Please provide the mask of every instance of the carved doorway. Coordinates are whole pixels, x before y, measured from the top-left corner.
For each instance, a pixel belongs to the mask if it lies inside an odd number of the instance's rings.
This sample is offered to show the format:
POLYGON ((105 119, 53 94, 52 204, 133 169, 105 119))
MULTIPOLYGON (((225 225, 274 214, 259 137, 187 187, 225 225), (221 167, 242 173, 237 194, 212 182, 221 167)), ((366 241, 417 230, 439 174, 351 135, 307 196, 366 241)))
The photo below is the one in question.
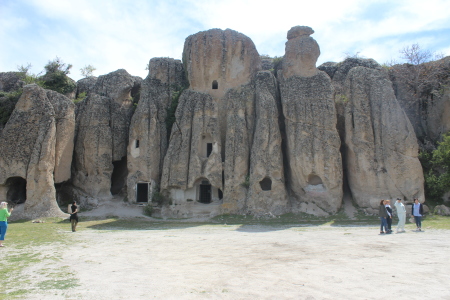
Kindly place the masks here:
POLYGON ((211 184, 206 180, 204 180, 200 185, 200 194, 199 201, 202 203, 210 203, 211 201, 211 184))
POLYGON ((142 203, 143 202, 148 202, 148 195, 149 187, 149 183, 137 183, 136 194, 136 202, 142 203))

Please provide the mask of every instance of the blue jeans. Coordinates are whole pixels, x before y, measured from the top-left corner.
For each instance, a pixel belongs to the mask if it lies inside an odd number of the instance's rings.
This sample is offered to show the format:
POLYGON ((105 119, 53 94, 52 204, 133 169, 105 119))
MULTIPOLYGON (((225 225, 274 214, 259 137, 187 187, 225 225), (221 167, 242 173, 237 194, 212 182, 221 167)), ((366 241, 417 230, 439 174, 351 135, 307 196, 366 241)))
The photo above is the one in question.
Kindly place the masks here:
POLYGON ((0 221, 0 241, 3 241, 5 236, 8 225, 9 224, 5 221, 0 221))
POLYGON ((415 221, 417 228, 421 228, 421 216, 414 216, 415 221))
POLYGON ((388 231, 388 227, 386 218, 382 217, 380 217, 381 224, 380 228, 380 232, 386 231, 387 233, 388 231), (383 229, 384 227, 384 231, 383 229))

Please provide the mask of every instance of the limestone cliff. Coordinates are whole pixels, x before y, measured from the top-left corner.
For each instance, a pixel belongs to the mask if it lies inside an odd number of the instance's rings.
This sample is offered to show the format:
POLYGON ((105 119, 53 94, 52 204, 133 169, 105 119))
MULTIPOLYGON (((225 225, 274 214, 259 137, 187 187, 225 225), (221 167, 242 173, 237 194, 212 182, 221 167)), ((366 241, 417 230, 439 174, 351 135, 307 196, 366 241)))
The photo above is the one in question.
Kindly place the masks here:
POLYGON ((16 203, 26 202, 15 213, 15 218, 29 218, 59 216, 63 215, 56 202, 54 183, 69 180, 71 159, 73 147, 74 117, 74 105, 67 97, 52 91, 47 91, 36 85, 32 84, 24 87, 23 92, 1 136, 0 153, 0 184, 5 186, 6 195, 1 195, 3 199, 16 203), (18 197, 23 195, 25 191, 25 199, 18 197))
POLYGON ((130 75, 124 70, 118 70, 109 74, 99 77, 87 98, 78 104, 76 120, 76 133, 74 157, 74 167, 73 182, 75 186, 93 197, 106 198, 111 197, 112 180, 114 167, 113 162, 120 162, 118 168, 125 167, 125 174, 119 176, 121 181, 119 191, 125 185, 127 148, 128 144, 129 125, 134 111, 132 93, 134 89, 138 89, 140 85, 140 80, 130 75))
POLYGON ((416 197, 423 199, 423 175, 421 166, 418 158, 418 146, 415 134, 410 122, 395 97, 392 85, 386 73, 380 70, 370 69, 363 67, 356 67, 351 69, 347 76, 345 83, 346 98, 348 102, 345 107, 345 131, 346 159, 349 185, 354 199, 359 206, 373 208, 378 207, 380 199, 392 199, 398 197, 405 199, 416 197))

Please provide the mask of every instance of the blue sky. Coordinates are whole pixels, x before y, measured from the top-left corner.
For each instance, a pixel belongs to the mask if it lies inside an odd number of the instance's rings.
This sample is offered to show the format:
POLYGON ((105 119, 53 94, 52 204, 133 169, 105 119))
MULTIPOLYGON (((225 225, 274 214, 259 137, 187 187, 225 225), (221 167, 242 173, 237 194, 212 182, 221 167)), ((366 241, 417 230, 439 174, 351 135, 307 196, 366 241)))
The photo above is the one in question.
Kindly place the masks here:
POLYGON ((152 57, 170 57, 181 59, 185 38, 192 34, 213 28, 232 29, 241 32, 252 39, 259 53, 274 56, 283 56, 287 32, 292 26, 305 25, 315 29, 313 36, 320 45, 321 53, 318 64, 328 61, 342 61, 347 54, 356 54, 368 58, 375 58, 380 64, 394 59, 400 60, 399 50, 418 42, 422 48, 450 56, 450 0, 407 0, 372 1, 350 0, 330 1, 274 0, 270 1, 238 0, 157 0, 0 0, 0 72, 15 71, 19 65, 32 64, 31 73, 38 73, 43 70, 46 63, 57 56, 74 66, 69 76, 76 80, 81 79, 80 68, 90 64, 97 68, 93 75, 99 76, 123 68, 133 75, 147 77, 146 65, 152 57))

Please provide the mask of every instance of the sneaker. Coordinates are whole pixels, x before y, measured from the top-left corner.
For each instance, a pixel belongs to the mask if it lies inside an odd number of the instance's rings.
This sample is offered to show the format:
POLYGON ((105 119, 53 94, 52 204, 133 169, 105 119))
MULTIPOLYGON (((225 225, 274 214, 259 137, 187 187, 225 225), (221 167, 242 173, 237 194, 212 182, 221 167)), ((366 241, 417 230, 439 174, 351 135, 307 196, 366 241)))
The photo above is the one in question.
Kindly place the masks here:
POLYGON ((386 232, 381 231, 380 234, 384 234, 386 232))

